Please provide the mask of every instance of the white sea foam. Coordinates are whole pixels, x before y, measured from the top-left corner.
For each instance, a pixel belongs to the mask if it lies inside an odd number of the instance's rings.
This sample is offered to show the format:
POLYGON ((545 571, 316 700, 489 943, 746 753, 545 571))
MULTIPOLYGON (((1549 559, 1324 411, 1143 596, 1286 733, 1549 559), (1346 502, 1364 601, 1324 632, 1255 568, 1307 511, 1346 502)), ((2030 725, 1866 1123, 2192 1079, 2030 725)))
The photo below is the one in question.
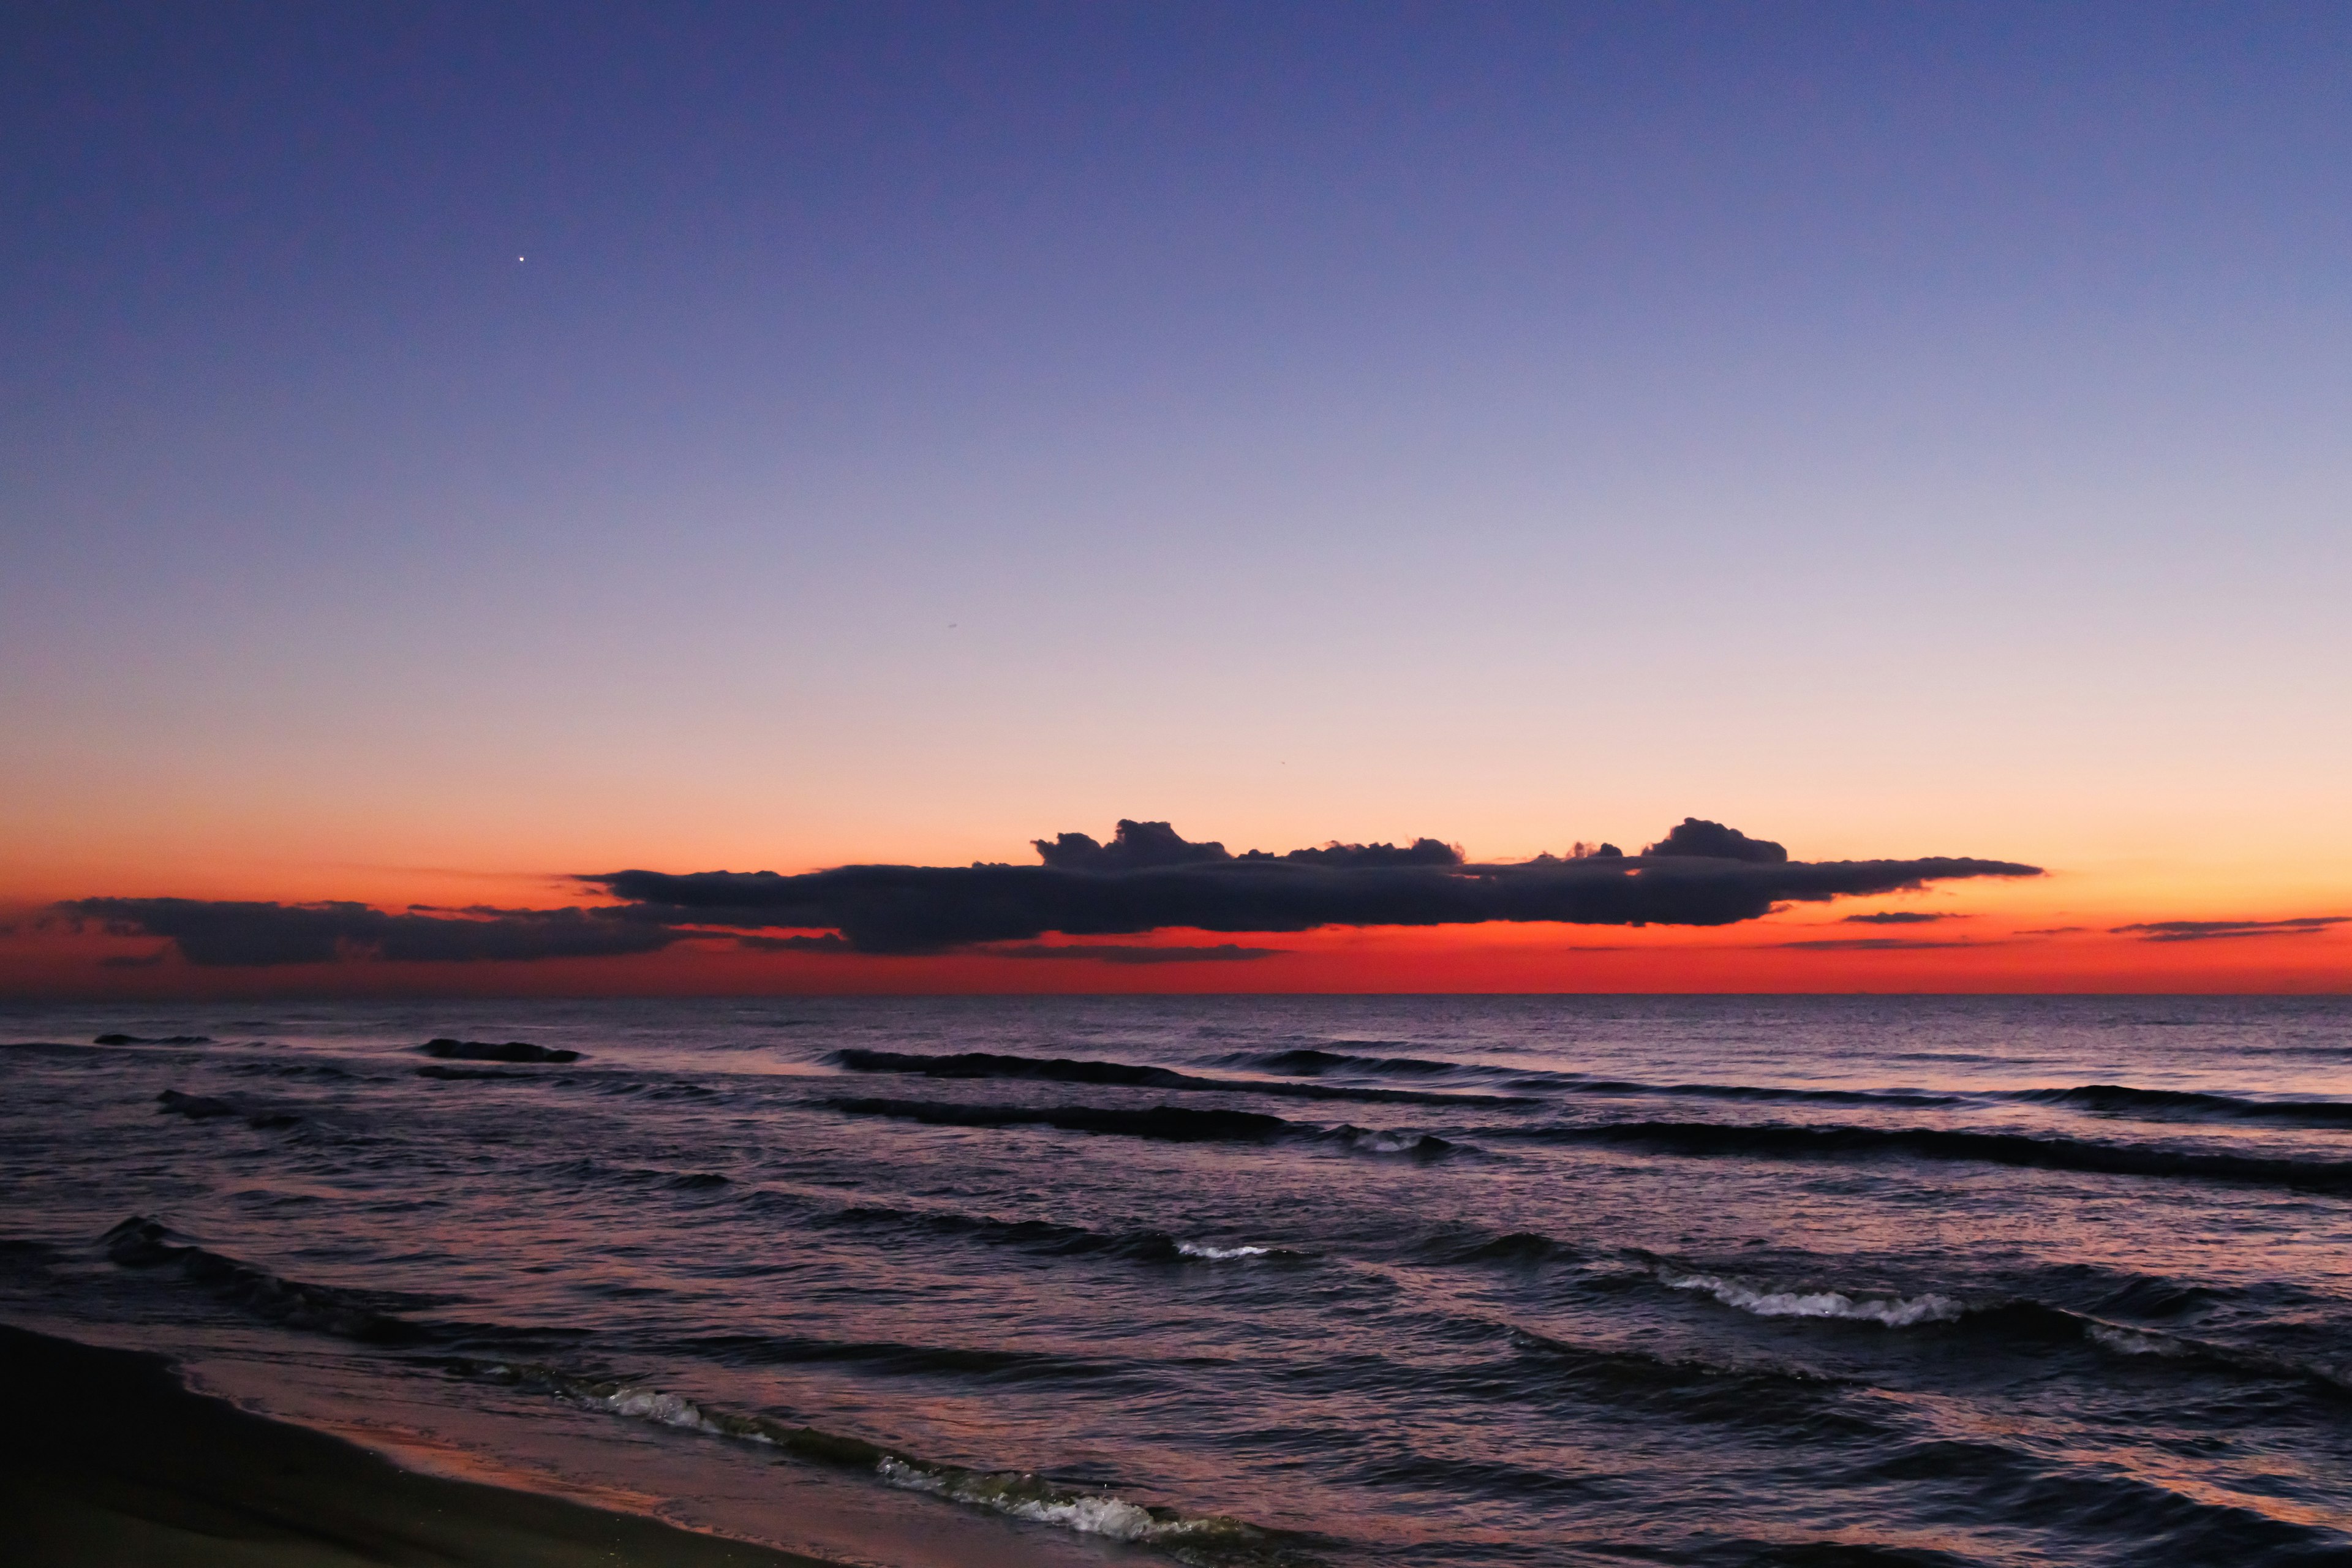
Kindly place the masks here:
POLYGON ((1359 1146, 1381 1153, 1393 1153, 1417 1152, 1423 1145, 1423 1134, 1375 1131, 1362 1135, 1357 1142, 1359 1146))
POLYGON ((1189 1242, 1179 1243, 1178 1249, 1181 1256, 1208 1260, 1225 1260, 1265 1256, 1274 1249, 1265 1247, 1250 1245, 1223 1247, 1189 1242))
POLYGON ((606 1394, 593 1396, 593 1402, 617 1414, 716 1435, 722 1430, 706 1417, 698 1406, 682 1396, 650 1388, 625 1386, 606 1394))
POLYGON ((2123 1354, 2180 1357, 2191 1354, 2191 1346, 2170 1336, 2098 1322, 2085 1324, 2085 1336, 2103 1347, 2123 1354))
MULTIPOLYGON (((1036 1475, 1019 1472, 982 1472, 923 1461, 884 1451, 873 1461, 875 1473, 886 1483, 1036 1522, 1129 1542, 1168 1542, 1188 1538, 1257 1540, 1259 1532, 1241 1521, 1220 1516, 1192 1516, 1164 1509, 1156 1510, 1111 1496, 1064 1490, 1036 1475)), ((527 1371, 552 1384, 559 1394, 586 1406, 670 1426, 777 1447, 781 1438, 823 1436, 804 1429, 791 1433, 764 1418, 719 1410, 709 1411, 684 1396, 645 1386, 590 1383, 541 1367, 527 1371)), ((513 1376, 516 1369, 499 1365, 484 1371, 513 1376)), ((873 1447, 852 1441, 854 1447, 871 1456, 873 1447)), ((1226 1249, 1260 1254, 1266 1248, 1226 1249)))
POLYGON ((1183 1518, 1157 1518, 1150 1510, 1124 1500, 1105 1495, 1061 1493, 1044 1487, 1034 1477, 992 1475, 933 1468, 895 1458, 886 1458, 876 1467, 882 1479, 893 1485, 1072 1531, 1131 1542, 1159 1542, 1234 1529, 1230 1521, 1183 1518))
POLYGON ((1892 1328, 1957 1320, 1966 1312, 1965 1305, 1952 1297, 1931 1293, 1912 1297, 1857 1297, 1836 1291, 1768 1290, 1717 1275, 1660 1273, 1659 1278, 1672 1289, 1706 1292, 1723 1304, 1765 1318, 1793 1317, 1874 1321, 1892 1328))

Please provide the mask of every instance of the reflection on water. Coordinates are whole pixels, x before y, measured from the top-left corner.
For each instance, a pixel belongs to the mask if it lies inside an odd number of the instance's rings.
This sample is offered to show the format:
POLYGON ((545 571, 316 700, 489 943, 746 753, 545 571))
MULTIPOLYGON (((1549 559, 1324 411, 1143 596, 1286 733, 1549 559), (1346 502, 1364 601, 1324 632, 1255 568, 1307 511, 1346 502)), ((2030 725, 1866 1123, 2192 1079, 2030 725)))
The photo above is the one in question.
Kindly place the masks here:
MULTIPOLYGON (((896 1518, 872 1560, 956 1560, 933 1520, 987 1515, 1054 1549, 968 1543, 964 1557, 1146 1552, 1198 1562, 2241 1563, 2345 1561, 2352 1505, 2352 1007, 2336 1000, 1251 999, 316 1005, 278 1016, 0 1014, 0 1163, 9 1193, 0 1313, 164 1342, 281 1407, 358 1427, 388 1408, 413 1452, 525 1451, 541 1475, 732 1528, 780 1462, 840 1517, 896 1518)), ((813 1524, 786 1544, 844 1546, 813 1524)))

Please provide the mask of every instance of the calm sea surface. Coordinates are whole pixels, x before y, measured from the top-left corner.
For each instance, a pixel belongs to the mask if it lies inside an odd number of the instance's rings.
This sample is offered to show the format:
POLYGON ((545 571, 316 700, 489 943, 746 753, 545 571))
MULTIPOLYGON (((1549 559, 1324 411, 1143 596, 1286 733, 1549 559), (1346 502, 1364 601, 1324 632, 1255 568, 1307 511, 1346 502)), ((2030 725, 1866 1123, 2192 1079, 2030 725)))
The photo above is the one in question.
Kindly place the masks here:
POLYGON ((0 1319, 181 1356, 199 1382, 262 1408, 370 1437, 418 1464, 573 1491, 859 1563, 1954 1564, 2352 1563, 2352 1005, 2342 999, 1226 999, 366 1005, 1 1014, 0 1319), (569 1063, 420 1051, 434 1037, 578 1051, 569 1063))

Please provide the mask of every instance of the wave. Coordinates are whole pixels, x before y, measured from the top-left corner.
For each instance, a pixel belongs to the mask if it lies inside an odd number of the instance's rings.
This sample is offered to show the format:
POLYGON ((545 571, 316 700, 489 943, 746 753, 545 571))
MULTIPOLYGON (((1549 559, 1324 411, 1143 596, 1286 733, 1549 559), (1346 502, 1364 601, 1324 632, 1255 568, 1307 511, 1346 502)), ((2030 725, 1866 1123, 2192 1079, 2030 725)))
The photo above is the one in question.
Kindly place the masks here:
POLYGON ((1327 1128, 1260 1113, 1163 1105, 1142 1109, 1077 1106, 1007 1107, 881 1098, 834 1098, 814 1102, 846 1114, 876 1116, 934 1125, 981 1128, 1049 1127, 1056 1130, 1182 1142, 1234 1142, 1265 1144, 1284 1142, 1331 1143, 1361 1152, 1436 1158, 1458 1152, 1464 1146, 1432 1134, 1361 1128, 1348 1124, 1327 1128))
POLYGON ((1530 1103, 1523 1097, 1220 1079, 1147 1065, 975 1052, 949 1055, 927 1055, 849 1047, 834 1052, 828 1059, 850 1072, 916 1075, 945 1079, 1045 1081, 1145 1088, 1187 1092, 1239 1093, 1306 1100, 1507 1105, 1530 1103))
POLYGON ((678 1170, 666 1167, 635 1166, 609 1163, 595 1157, 583 1155, 546 1168, 549 1173, 585 1183, 643 1187, 656 1187, 686 1192, 711 1190, 732 1185, 731 1178, 718 1173, 678 1170))
POLYGON ((1129 1375, 1132 1368, 1120 1363, 1071 1357, 1049 1352, 911 1343, 891 1341, 854 1341, 778 1334, 707 1334, 668 1342, 663 1348, 694 1358, 707 1357, 722 1363, 771 1365, 848 1364, 896 1375, 976 1377, 1014 1382, 1099 1383, 1129 1375))
POLYGON ((200 1035, 184 1035, 151 1037, 121 1033, 107 1033, 94 1037, 92 1044, 102 1046, 184 1046, 205 1045, 216 1043, 211 1037, 200 1035))
POLYGON ((1343 1071, 1382 1076, 1433 1076, 1477 1070, 1465 1064, 1434 1059, 1399 1056, 1379 1056, 1300 1047, 1277 1051, 1237 1053, 1220 1058, 1221 1065, 1255 1067, 1264 1070, 1302 1077, 1316 1077, 1327 1072, 1343 1071))
POLYGON ((1979 1302, 1932 1290, 1907 1296, 1891 1292, 1785 1286, 1729 1274, 1687 1271, 1659 1264, 1649 1271, 1671 1289, 1706 1294, 1724 1305, 1762 1319, 1794 1318, 1867 1322, 1895 1329, 1946 1325, 2019 1344, 2047 1345, 2084 1342, 2116 1355, 2153 1358, 2199 1370, 2304 1383, 2333 1394, 2352 1394, 2352 1363, 2300 1357, 2129 1323, 2029 1298, 2008 1297, 1979 1302))
POLYGON ((1062 1257, 1107 1256, 1155 1264, 1189 1260, 1221 1261, 1255 1258, 1279 1262, 1311 1261, 1314 1253, 1282 1247, 1246 1245, 1227 1247, 1206 1241, 1184 1241, 1157 1227, 1114 1233, 1048 1220, 1007 1220, 951 1211, 907 1210, 887 1205, 859 1205, 814 1219, 817 1226, 907 1230, 937 1236, 964 1237, 1062 1257))
POLYGON ((373 1344, 538 1347, 586 1337, 586 1331, 449 1321, 420 1321, 404 1314, 445 1304, 450 1298, 360 1288, 323 1286, 290 1279, 238 1258, 191 1243, 155 1218, 133 1214, 97 1238, 109 1261, 127 1269, 170 1271, 218 1300, 277 1327, 324 1333, 373 1344))
POLYGON ((1764 1157, 1843 1159, 1890 1156, 2093 1173, 2242 1182, 2332 1194, 2352 1192, 2352 1163, 2183 1151, 2147 1145, 2112 1144, 2068 1138, 1935 1129, 1641 1121, 1548 1128, 1493 1130, 1492 1136, 1557 1142, 1626 1146, 1691 1157, 1764 1157))
POLYGON ((438 1037, 415 1048, 425 1054, 445 1059, 516 1063, 541 1063, 565 1064, 579 1061, 583 1054, 574 1049, 547 1047, 519 1040, 498 1043, 462 1040, 438 1037))
POLYGON ((1424 1241, 1416 1250, 1432 1261, 1451 1266, 1490 1264, 1523 1264, 1581 1258, 1584 1255, 1580 1249, 1537 1233, 1517 1231, 1496 1235, 1445 1235, 1424 1241))
POLYGON ((2221 1370, 2264 1378, 2301 1382, 2337 1396, 2352 1395, 2352 1361, 2298 1357, 2249 1346, 2234 1345, 2151 1329, 2084 1318, 2081 1321, 2084 1336, 2105 1351, 2127 1357, 2148 1356, 2211 1370, 2221 1370))
MULTIPOLYGON (((2097 1113, 2169 1121, 2238 1121, 2301 1127, 2352 1127, 2352 1100, 2271 1100, 2210 1092, 2147 1089, 2117 1084, 2091 1084, 2074 1087, 1995 1092, 1991 1100, 2059 1106, 2097 1113)), ((1901 1089, 1843 1089, 1729 1083, 1653 1082, 1555 1072, 1522 1071, 1520 1082, 1560 1093, 1601 1097, 1704 1099, 1736 1102, 1937 1108, 1977 1103, 1979 1097, 1967 1094, 1901 1089)), ((1426 1058, 1362 1055, 1311 1047, 1270 1052, 1239 1053, 1220 1058, 1222 1064, 1310 1078, 1339 1071, 1377 1075, 1438 1075, 1486 1070, 1467 1064, 1426 1058)))
POLYGON ((2261 1100, 2214 1092, 2154 1089, 2115 1084, 2095 1084, 2062 1089, 2012 1091, 2000 1098, 2027 1102, 2058 1105, 2104 1114, 2132 1116, 2146 1120, 2246 1121, 2302 1127, 2352 1127, 2352 1100, 2261 1100))
POLYGON ((1926 1322, 1954 1321, 1967 1313, 1967 1306, 1953 1297, 1933 1293, 1910 1297, 1849 1294, 1833 1290, 1795 1290, 1761 1289, 1733 1278, 1705 1274, 1679 1274, 1662 1270, 1657 1277, 1672 1289, 1706 1292, 1723 1304, 1762 1318, 1799 1317, 1869 1321, 1897 1328, 1926 1322))
POLYGON ((276 1325, 314 1331, 375 1343, 415 1343, 431 1337, 428 1331, 386 1309, 415 1300, 381 1293, 306 1284, 179 1239, 161 1221, 132 1215, 99 1237, 110 1261, 121 1267, 141 1269, 172 1268, 212 1294, 276 1325))
POLYGON ((1542 1383, 1615 1408, 1632 1401, 1657 1406, 1685 1419, 1740 1426, 1760 1426, 1800 1434, 1816 1442, 1832 1426, 1851 1428, 1874 1437, 1883 1434, 1874 1420, 1848 1407, 1841 1398, 1853 1381, 1785 1363, 1729 1363, 1694 1356, 1667 1354, 1639 1346, 1598 1346, 1575 1342, 1517 1325, 1507 1328, 1517 1362, 1510 1382, 1523 1393, 1542 1383))
POLYGON ((164 1089, 157 1097, 160 1114, 177 1114, 197 1121, 231 1117, 243 1119, 250 1128, 271 1129, 291 1126, 301 1121, 298 1114, 279 1108, 256 1105, 243 1100, 210 1096, 190 1095, 175 1089, 164 1089))
POLYGON ((1653 1084, 1643 1081, 1568 1077, 1558 1086, 1568 1092, 1598 1096, 1696 1098, 1761 1103, 1794 1103, 1928 1108, 1967 1103, 1963 1096, 1900 1090, 1847 1090, 1705 1083, 1653 1084))
POLYGON ((870 1475, 886 1484, 1076 1532, 1160 1549, 1187 1561, 1253 1568, 1315 1568, 1316 1560, 1303 1552, 1304 1537, 1258 1527, 1231 1516, 1198 1513, 1131 1500, 1109 1490, 1066 1485, 1027 1470, 983 1470, 928 1459, 859 1437, 733 1410, 642 1384, 583 1377, 529 1363, 459 1363, 454 1368, 485 1379, 534 1387, 577 1406, 769 1447, 805 1462, 870 1475))
MULTIPOLYGON (((348 1080, 360 1076, 339 1065, 329 1062, 284 1062, 261 1060, 238 1062, 226 1065, 226 1071, 243 1077, 312 1079, 348 1080)), ((379 1077, 375 1081, 386 1081, 379 1077)))

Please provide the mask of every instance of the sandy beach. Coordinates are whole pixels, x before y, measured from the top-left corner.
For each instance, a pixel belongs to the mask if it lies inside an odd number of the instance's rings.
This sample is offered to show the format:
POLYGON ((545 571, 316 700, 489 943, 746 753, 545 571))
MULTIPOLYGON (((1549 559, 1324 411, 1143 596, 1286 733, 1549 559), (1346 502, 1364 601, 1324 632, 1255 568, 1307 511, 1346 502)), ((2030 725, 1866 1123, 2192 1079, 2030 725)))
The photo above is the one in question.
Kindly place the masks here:
POLYGON ((341 1568, 348 1564, 479 1564, 508 1568, 642 1565, 667 1568, 824 1568, 820 1560, 699 1534, 552 1498, 412 1473, 346 1441, 251 1415, 183 1388, 162 1357, 99 1349, 0 1325, 0 1376, 15 1394, 18 1416, 0 1436, 0 1517, 6 1518, 11 1568, 341 1568))

